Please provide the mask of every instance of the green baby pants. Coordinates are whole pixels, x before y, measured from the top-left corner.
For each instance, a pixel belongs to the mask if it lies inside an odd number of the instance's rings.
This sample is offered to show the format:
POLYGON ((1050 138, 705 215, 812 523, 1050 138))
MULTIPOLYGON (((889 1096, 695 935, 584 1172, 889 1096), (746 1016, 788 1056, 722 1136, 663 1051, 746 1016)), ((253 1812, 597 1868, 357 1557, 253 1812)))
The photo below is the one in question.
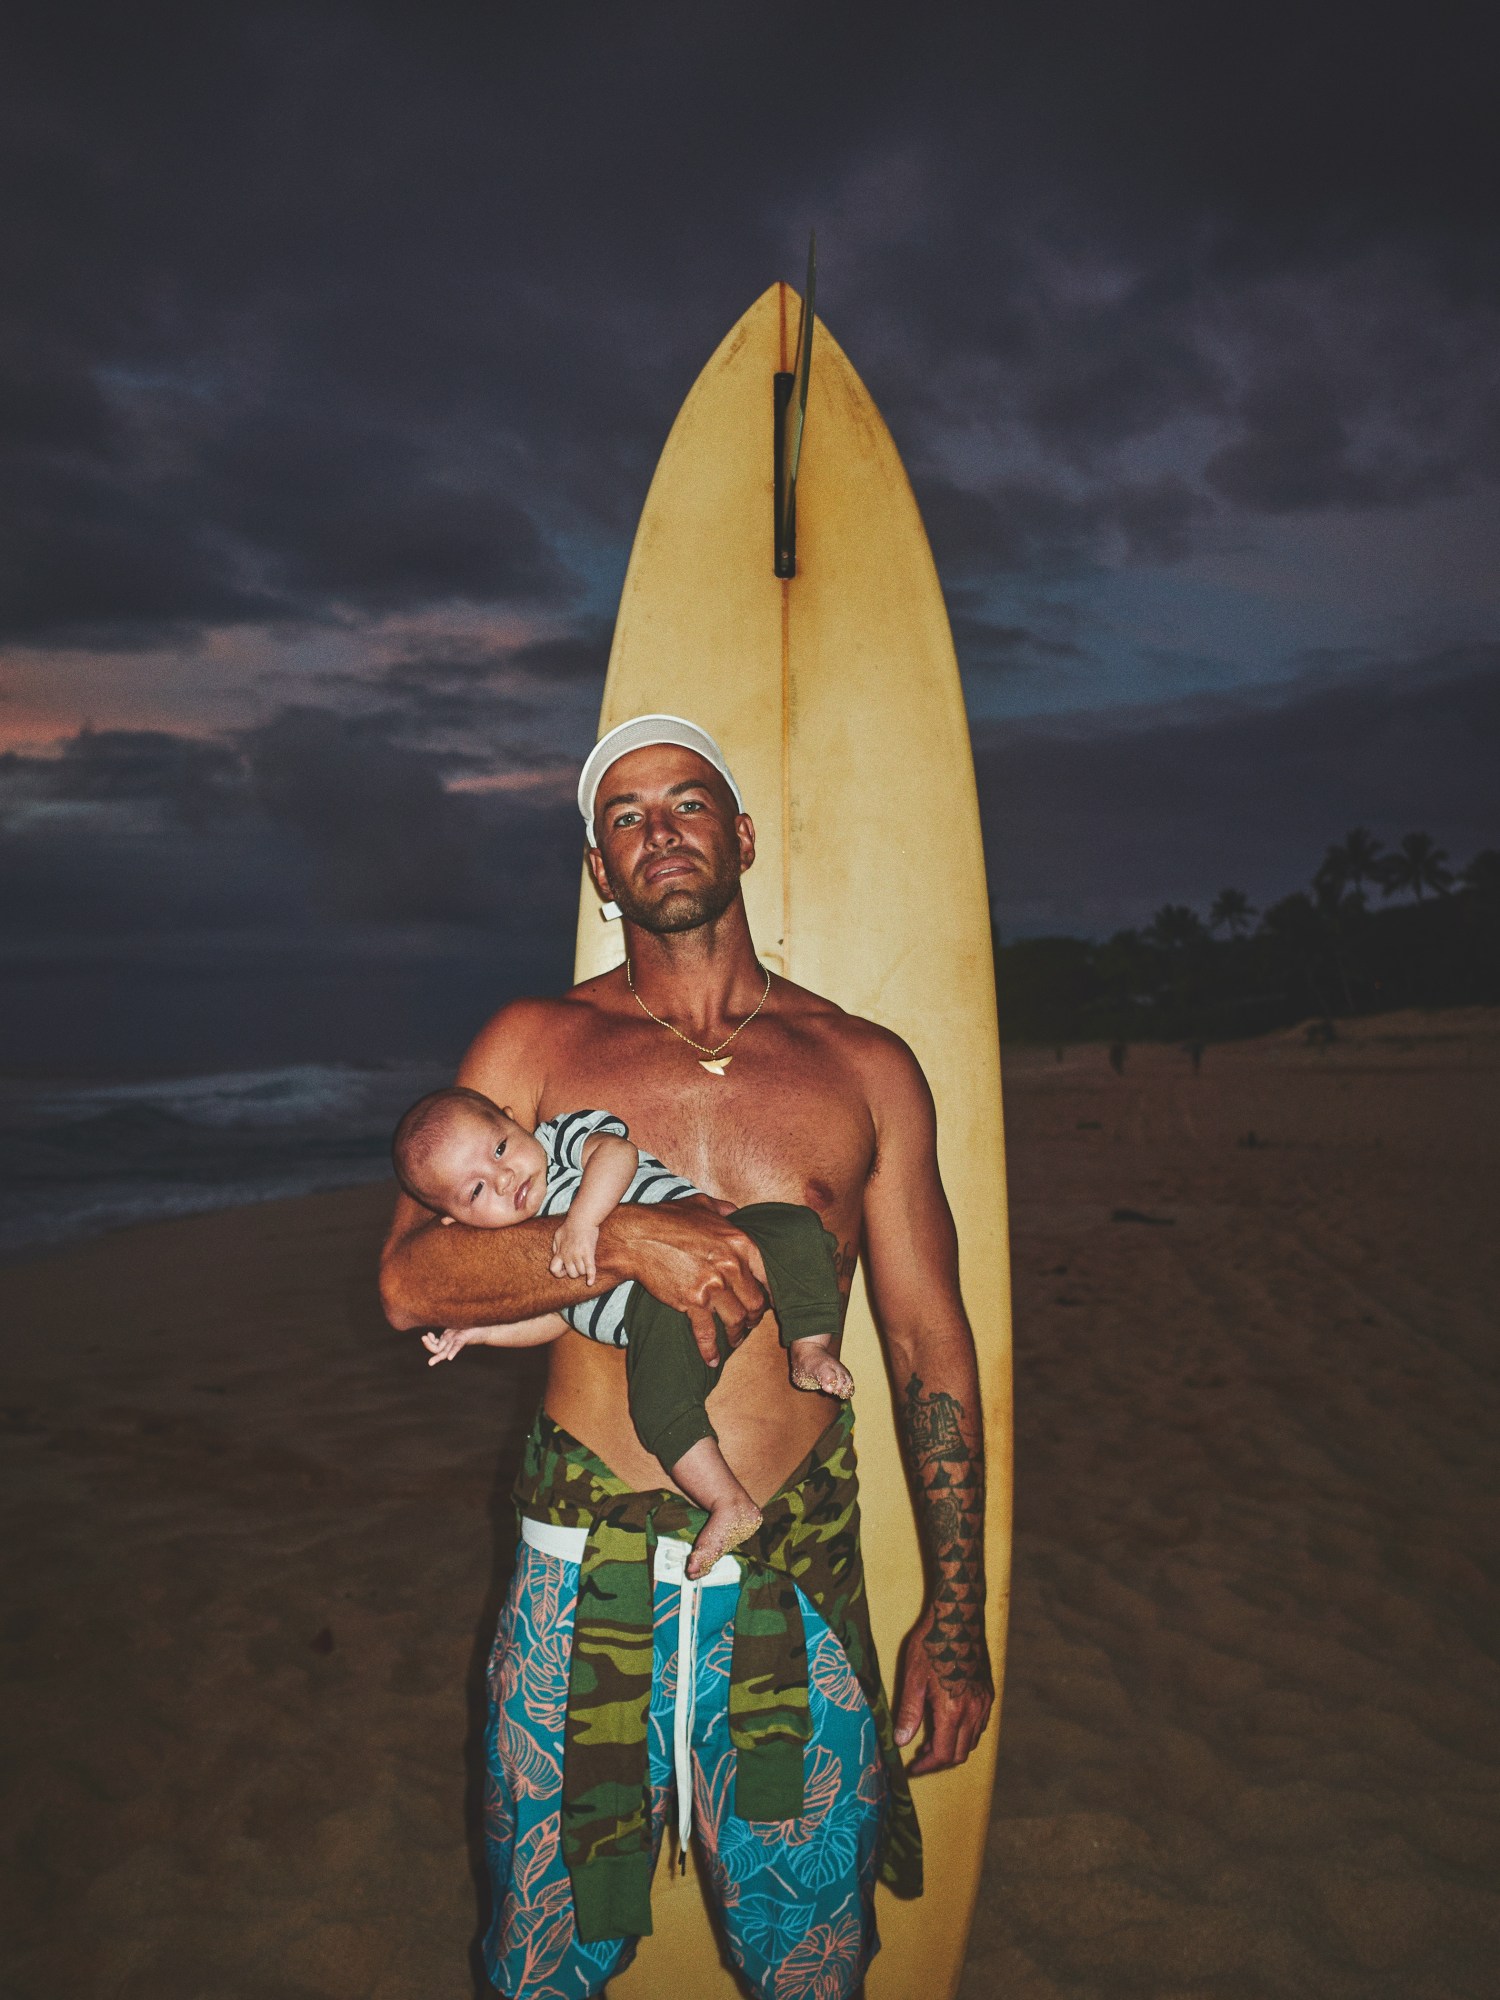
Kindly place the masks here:
MULTIPOLYGON (((672 1467, 695 1442, 716 1435, 703 1407, 730 1352, 721 1327, 719 1333, 720 1362, 712 1367, 703 1360, 686 1315, 667 1307, 636 1283, 625 1307, 628 1407, 640 1441, 664 1467, 672 1467)), ((834 1257, 836 1242, 811 1207, 766 1201, 741 1207, 728 1218, 760 1248, 783 1346, 808 1337, 837 1334, 840 1326, 840 1301, 834 1257)))

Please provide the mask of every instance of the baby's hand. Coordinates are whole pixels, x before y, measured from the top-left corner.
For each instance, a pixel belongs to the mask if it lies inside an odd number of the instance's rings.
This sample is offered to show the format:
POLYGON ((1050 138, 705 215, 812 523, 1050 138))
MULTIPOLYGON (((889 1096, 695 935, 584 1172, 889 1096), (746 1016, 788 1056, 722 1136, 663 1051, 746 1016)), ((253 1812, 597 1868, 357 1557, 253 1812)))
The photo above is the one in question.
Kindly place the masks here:
POLYGON ((550 1272, 555 1277, 581 1278, 592 1284, 596 1279, 596 1249, 599 1232, 597 1226, 574 1220, 570 1214, 554 1234, 550 1272))
POLYGON ((481 1333, 483 1329, 447 1329, 437 1332, 427 1332, 422 1335, 422 1343, 429 1353, 429 1367, 456 1358, 463 1348, 481 1333))

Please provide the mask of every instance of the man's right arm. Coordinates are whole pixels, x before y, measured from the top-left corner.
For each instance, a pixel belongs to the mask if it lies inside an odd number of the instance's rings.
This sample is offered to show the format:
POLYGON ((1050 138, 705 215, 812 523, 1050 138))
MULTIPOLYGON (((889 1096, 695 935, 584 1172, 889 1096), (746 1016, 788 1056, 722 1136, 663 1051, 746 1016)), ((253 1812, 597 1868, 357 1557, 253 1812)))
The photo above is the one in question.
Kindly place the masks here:
POLYGON ((549 1270, 556 1219, 538 1218, 496 1231, 440 1225, 438 1218, 402 1193, 382 1255, 379 1285, 386 1317, 398 1329, 506 1324, 542 1316, 608 1288, 606 1284, 554 1278, 549 1270))
MULTIPOLYGON (((558 1310, 633 1278, 664 1303, 688 1315, 700 1350, 710 1364, 718 1360, 716 1316, 733 1346, 766 1311, 763 1268, 756 1247, 705 1199, 615 1209, 600 1226, 596 1282, 554 1277, 550 1268, 556 1219, 539 1217, 498 1231, 440 1225, 438 1218, 402 1194, 382 1255, 379 1285, 387 1319, 400 1330, 513 1322, 558 1310)), ((458 1079, 535 1124, 552 1003, 525 1000, 503 1010, 482 1030, 459 1069, 458 1079)))
POLYGON ((615 1209, 600 1226, 596 1282, 554 1277, 550 1269, 555 1218, 538 1218, 497 1231, 445 1226, 418 1205, 401 1195, 381 1260, 381 1297, 388 1321, 399 1330, 506 1323, 533 1318, 600 1294, 631 1278, 688 1318, 706 1361, 718 1363, 716 1318, 733 1347, 745 1337, 767 1308, 763 1269, 756 1246, 705 1198, 615 1209))

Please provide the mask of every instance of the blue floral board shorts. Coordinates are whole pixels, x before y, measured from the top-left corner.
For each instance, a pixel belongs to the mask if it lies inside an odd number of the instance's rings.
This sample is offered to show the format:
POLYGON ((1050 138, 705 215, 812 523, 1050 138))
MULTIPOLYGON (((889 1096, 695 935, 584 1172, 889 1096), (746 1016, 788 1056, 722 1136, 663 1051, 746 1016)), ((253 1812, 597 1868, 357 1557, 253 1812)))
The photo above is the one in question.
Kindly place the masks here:
MULTIPOLYGON (((805 1751, 805 1813, 786 1822, 745 1822, 730 1812, 735 1766, 727 1709, 737 1587, 709 1586, 699 1590, 690 1756, 694 1837, 732 1963, 754 2000, 848 2000, 879 1947, 873 1900, 886 1787, 871 1711, 837 1640, 808 1599, 799 1592, 806 1637, 812 1733, 805 1751)), ((486 1742, 486 1847, 493 1892, 493 1917, 484 1943, 487 1973, 505 2000, 592 2000, 634 1957, 638 1940, 627 1936, 585 1945, 576 1938, 571 1887, 559 1845, 563 1744, 578 1566, 522 1543, 491 1657, 486 1742)), ((672 1743, 677 1684, 680 1586, 658 1577, 654 1585, 654 1660, 648 1743, 654 1847, 677 1812, 672 1743)))

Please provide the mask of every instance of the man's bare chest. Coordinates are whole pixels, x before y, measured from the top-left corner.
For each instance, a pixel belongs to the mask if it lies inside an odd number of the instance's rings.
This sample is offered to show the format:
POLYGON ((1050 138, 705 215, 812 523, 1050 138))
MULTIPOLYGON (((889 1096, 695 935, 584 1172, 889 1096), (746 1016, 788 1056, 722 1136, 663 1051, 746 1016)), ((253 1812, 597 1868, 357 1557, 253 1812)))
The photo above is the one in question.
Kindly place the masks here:
POLYGON ((809 1203, 844 1236, 856 1226, 873 1158, 874 1126, 859 1080, 805 1039, 766 1027, 752 1042, 750 1029, 720 1076, 703 1070, 694 1051, 660 1028, 570 1037, 555 1050, 545 1069, 537 1111, 539 1122, 577 1108, 606 1108, 625 1120, 636 1143, 711 1194, 735 1202, 782 1200, 809 1203))

